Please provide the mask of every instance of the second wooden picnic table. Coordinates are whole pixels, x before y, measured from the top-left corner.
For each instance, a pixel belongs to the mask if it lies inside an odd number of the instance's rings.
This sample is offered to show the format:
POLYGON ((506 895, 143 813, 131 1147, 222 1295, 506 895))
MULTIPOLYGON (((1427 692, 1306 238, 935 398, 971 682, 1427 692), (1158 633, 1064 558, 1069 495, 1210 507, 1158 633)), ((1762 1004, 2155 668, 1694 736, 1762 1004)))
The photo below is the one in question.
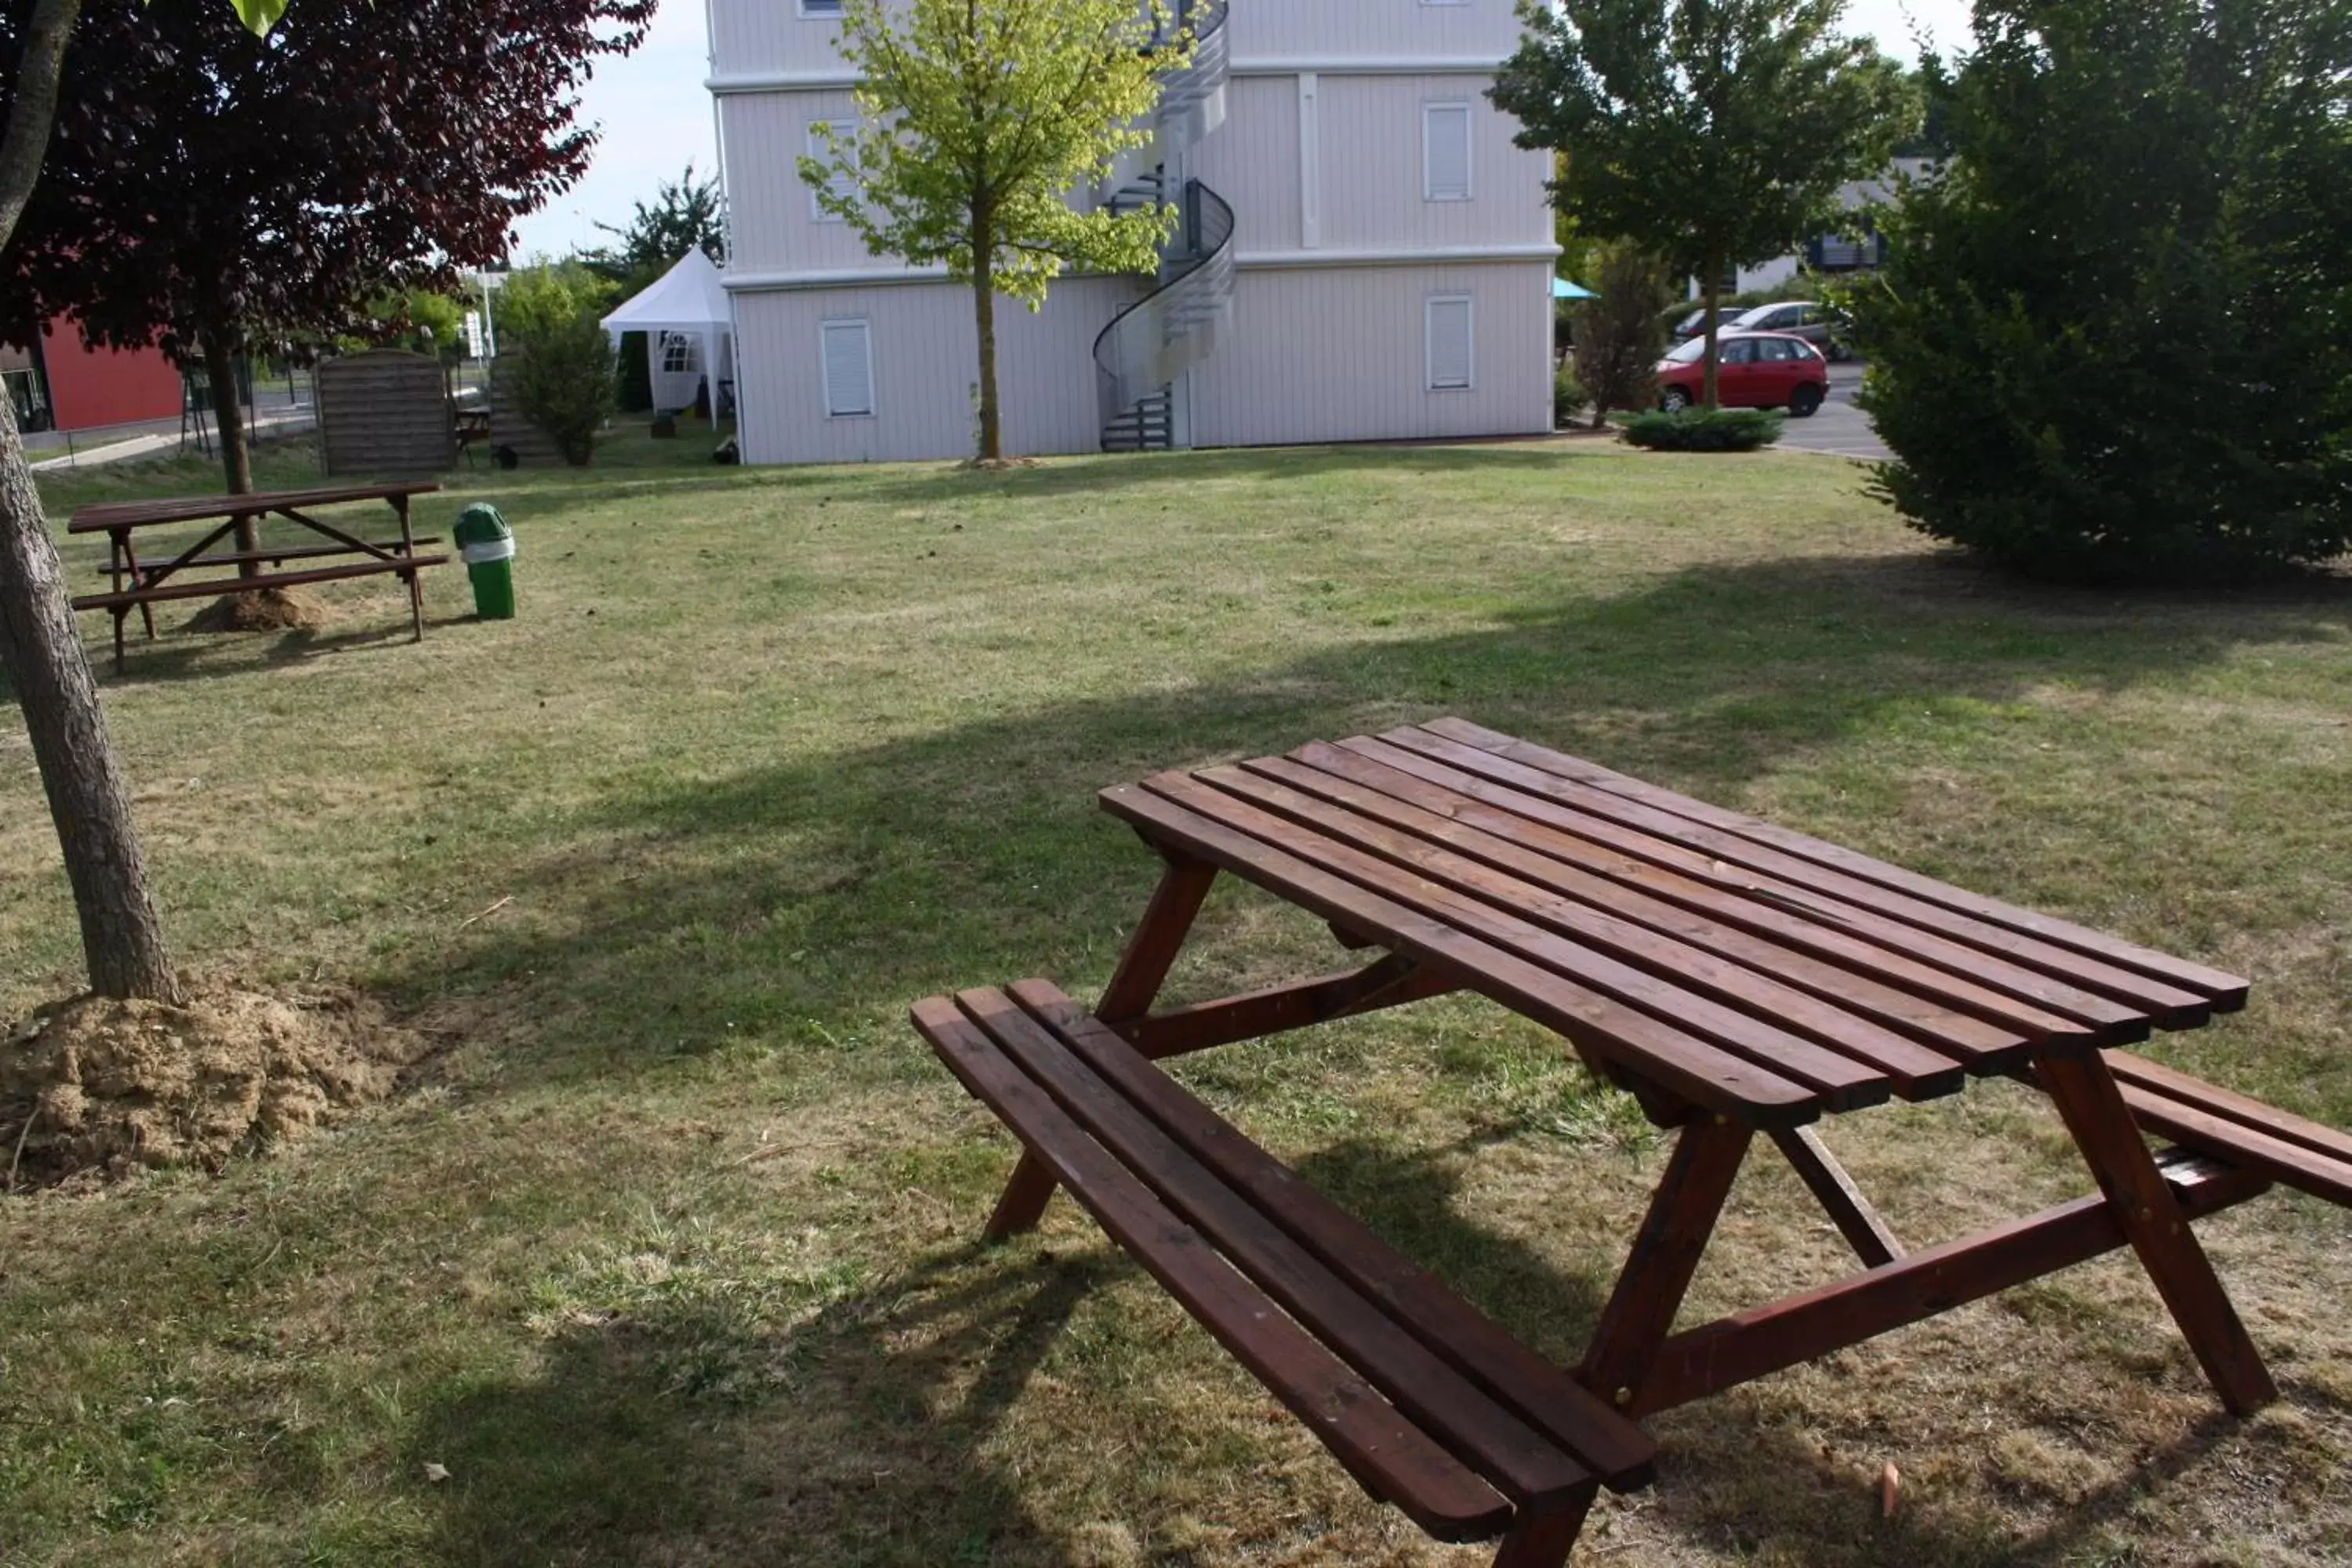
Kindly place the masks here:
POLYGON ((419 554, 418 546, 435 542, 414 534, 409 499, 439 489, 437 481, 415 480, 98 504, 79 509, 68 525, 68 534, 105 532, 110 540, 110 592, 76 596, 76 610, 103 609, 112 615, 117 670, 125 660, 125 620, 133 610, 140 612, 149 638, 154 636, 152 605, 161 602, 393 574, 401 576, 408 589, 415 637, 421 641, 424 626, 420 569, 446 563, 446 554, 419 554), (399 538, 371 541, 312 514, 326 506, 378 500, 390 504, 398 523, 399 538), (295 544, 265 543, 251 551, 215 549, 245 521, 283 516, 317 539, 295 544), (137 545, 142 531, 189 522, 215 525, 173 554, 142 560, 137 545), (334 561, 341 556, 358 558, 294 570, 255 571, 291 561, 334 561))

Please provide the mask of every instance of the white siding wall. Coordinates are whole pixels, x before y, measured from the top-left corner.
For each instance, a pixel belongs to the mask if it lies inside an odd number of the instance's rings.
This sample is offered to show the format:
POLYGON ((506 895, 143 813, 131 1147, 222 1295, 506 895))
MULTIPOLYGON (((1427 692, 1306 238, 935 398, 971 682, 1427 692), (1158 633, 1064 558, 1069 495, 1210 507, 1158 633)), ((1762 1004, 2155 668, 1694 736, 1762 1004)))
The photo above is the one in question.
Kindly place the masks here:
MULTIPOLYGON (((1237 63, 1244 67, 1263 58, 1299 58, 1429 57, 1499 60, 1515 49, 1521 30, 1511 0, 1465 0, 1460 4, 1428 4, 1422 0, 1233 0, 1230 15, 1231 44, 1237 63)), ((744 0, 717 0, 721 4, 741 4, 744 0)))
MULTIPOLYGON (((743 457, 747 462, 828 462, 937 458, 969 455, 976 420, 970 389, 977 380, 976 336, 969 289, 941 284, 739 293, 736 299, 743 457), (819 347, 822 321, 858 318, 870 321, 875 415, 867 418, 827 418, 819 347)), ((1045 311, 1035 316, 1009 300, 998 301, 999 375, 1006 450, 1016 455, 1097 450, 1100 419, 1091 344, 1103 324, 1139 291, 1129 280, 1082 278, 1057 286, 1045 311)))
POLYGON ((1246 248, 1296 248, 1300 243, 1301 178, 1298 88, 1296 76, 1234 79, 1227 86, 1227 121, 1192 152, 1192 173, 1224 198, 1235 211, 1236 231, 1246 248))
POLYGON ((727 149, 732 248, 728 269, 751 274, 902 266, 894 258, 877 262, 845 223, 814 218, 810 188, 800 180, 795 161, 809 149, 808 125, 818 121, 845 121, 856 118, 851 94, 845 90, 729 95, 720 100, 727 149))
MULTIPOLYGON (((1350 76, 1326 74, 1319 78, 1320 244, 1328 248, 1543 244, 1553 236, 1541 185, 1549 172, 1548 153, 1521 151, 1511 144, 1518 122, 1484 100, 1485 79, 1459 76, 1350 76), (1431 202, 1424 197, 1423 106, 1429 102, 1469 105, 1473 199, 1431 202)), ((1236 143, 1255 133, 1230 123, 1220 135, 1237 131, 1236 143)), ((1255 234, 1243 241, 1245 252, 1263 248, 1255 234)))
POLYGON ((1246 445, 1534 433, 1551 428, 1549 266, 1539 263, 1249 270, 1238 279, 1234 321, 1216 355, 1192 374, 1193 433, 1196 445, 1246 445), (1475 384, 1468 391, 1431 392, 1426 387, 1425 305, 1432 295, 1470 295, 1474 305, 1475 384))
POLYGON ((840 30, 838 17, 802 17, 798 0, 708 0, 713 53, 718 72, 721 77, 791 71, 837 69, 841 62, 835 43, 840 30))

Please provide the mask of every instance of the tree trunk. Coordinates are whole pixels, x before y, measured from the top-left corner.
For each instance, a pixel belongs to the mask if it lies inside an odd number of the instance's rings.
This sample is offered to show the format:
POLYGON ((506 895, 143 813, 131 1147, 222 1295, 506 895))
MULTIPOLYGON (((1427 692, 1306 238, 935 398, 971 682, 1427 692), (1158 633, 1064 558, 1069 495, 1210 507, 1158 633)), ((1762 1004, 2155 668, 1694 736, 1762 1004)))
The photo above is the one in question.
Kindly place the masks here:
POLYGON ((72 616, 63 573, 20 442, 11 401, 0 396, 0 659, 21 703, 77 904, 90 987, 103 995, 176 1000, 179 993, 94 680, 72 616))
POLYGON ((1721 262, 1709 258, 1703 279, 1703 297, 1705 342, 1703 391, 1703 405, 1710 411, 1718 407, 1719 327, 1717 312, 1720 290, 1721 262))
MULTIPOLYGON (((253 493, 249 449, 236 378, 236 345, 228 333, 208 330, 200 334, 227 490, 231 495, 253 493)), ((257 519, 249 515, 236 519, 236 548, 247 553, 258 550, 257 519)), ((239 563, 240 576, 258 575, 259 563, 248 561, 239 563)))
MULTIPOLYGON (((89 982, 102 994, 176 1000, 178 991, 96 689, 73 619, 63 573, 19 439, 11 400, 0 395, 0 668, 16 691, 53 817, 79 918, 89 982)), ((25 30, 5 135, 0 137, 0 248, 10 240, 38 178, 52 129, 62 60, 79 11, 79 0, 39 0, 25 30)))
POLYGON ((979 458, 991 461, 1002 459, 1003 450, 996 367, 996 345, 991 246, 987 238, 990 215, 983 210, 975 212, 973 285, 979 364, 979 458))

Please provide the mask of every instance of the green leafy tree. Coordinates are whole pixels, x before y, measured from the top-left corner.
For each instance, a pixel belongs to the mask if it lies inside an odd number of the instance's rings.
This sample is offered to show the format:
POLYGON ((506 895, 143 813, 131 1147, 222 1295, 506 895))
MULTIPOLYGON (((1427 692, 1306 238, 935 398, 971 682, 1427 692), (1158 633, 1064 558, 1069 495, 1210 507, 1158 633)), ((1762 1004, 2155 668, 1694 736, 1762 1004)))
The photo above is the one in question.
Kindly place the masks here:
POLYGON ((636 201, 631 220, 624 225, 595 224, 617 243, 581 254, 578 259, 591 269, 621 285, 624 294, 634 294, 656 279, 692 248, 700 248, 713 262, 725 265, 727 248, 721 195, 717 176, 698 180, 690 162, 678 181, 658 183, 654 202, 636 201))
POLYGON ((1160 206, 1120 214, 1073 207, 1071 193, 1108 177, 1120 153, 1146 144, 1161 75, 1189 58, 1189 40, 1149 47, 1168 22, 1164 5, 1116 0, 845 0, 840 52, 862 80, 855 94, 860 126, 819 125, 825 157, 802 157, 797 167, 824 209, 848 223, 873 253, 895 255, 916 266, 945 265, 950 279, 971 285, 978 340, 979 457, 990 460, 1003 456, 996 372, 995 296, 1000 292, 1035 311, 1053 280, 1071 267, 1099 272, 1151 271, 1176 217, 1160 206))
MULTIPOLYGON (((1522 0, 1527 34, 1489 92, 1494 102, 1521 121, 1518 144, 1568 153, 1551 187, 1555 203, 1585 233, 1624 238, 1700 280, 1705 304, 1714 307, 1727 271, 1784 254, 1832 222, 1840 185, 1882 169, 1908 100, 1902 75, 1869 42, 1837 33, 1843 0, 1560 0, 1556 5, 1522 0)), ((1704 381, 1706 404, 1717 402, 1717 335, 1709 314, 1704 381)))
MULTIPOLYGON (((89 981, 94 992, 110 996, 175 1000, 180 990, 96 686, 75 625, 63 570, 19 437, 12 400, 0 396, 0 670, 16 694, 52 816, 78 913, 89 981)), ((65 58, 80 12, 80 0, 37 0, 23 21, 0 142, 0 257, 5 257, 39 179, 52 132, 65 58)), ((285 9, 285 0, 230 0, 241 19, 257 33, 266 34, 285 9)))
POLYGON ((1937 177, 1913 184, 1884 220, 1891 255, 1879 282, 1854 289, 1851 305, 1874 364, 1862 399, 1896 459, 1877 470, 1882 493, 1920 531, 2035 575, 2198 577, 2330 558, 2352 547, 2352 5, 2329 0, 1980 0, 1972 52, 1956 66, 1944 98, 1955 157, 1937 177))

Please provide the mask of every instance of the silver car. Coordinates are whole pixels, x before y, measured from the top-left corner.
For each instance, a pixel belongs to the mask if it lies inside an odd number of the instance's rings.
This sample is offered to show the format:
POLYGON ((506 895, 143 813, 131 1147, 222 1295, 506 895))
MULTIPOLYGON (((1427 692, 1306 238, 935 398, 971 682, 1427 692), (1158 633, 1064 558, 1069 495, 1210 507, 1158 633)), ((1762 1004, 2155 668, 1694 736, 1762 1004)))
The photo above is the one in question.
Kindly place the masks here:
POLYGON ((1803 338, 1832 362, 1842 362, 1851 357, 1851 346, 1843 340, 1846 324, 1837 313, 1818 301, 1797 300, 1768 304, 1748 310, 1725 324, 1727 331, 1766 331, 1784 333, 1803 338))

